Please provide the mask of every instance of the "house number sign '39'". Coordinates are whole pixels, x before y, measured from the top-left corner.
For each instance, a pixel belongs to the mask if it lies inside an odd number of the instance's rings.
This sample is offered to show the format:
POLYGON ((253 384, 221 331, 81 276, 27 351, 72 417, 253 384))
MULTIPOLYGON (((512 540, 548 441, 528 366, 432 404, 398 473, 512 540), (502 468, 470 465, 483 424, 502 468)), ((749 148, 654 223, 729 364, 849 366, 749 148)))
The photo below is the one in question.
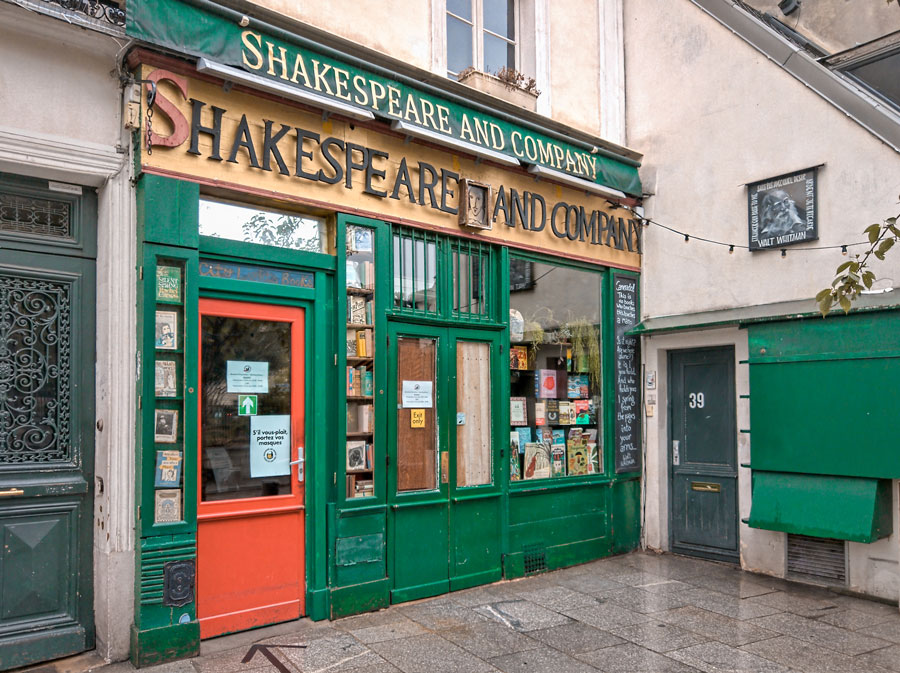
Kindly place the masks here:
POLYGON ((705 400, 703 392, 692 393, 693 392, 688 394, 688 404, 689 408, 700 408, 700 409, 704 408, 705 400))

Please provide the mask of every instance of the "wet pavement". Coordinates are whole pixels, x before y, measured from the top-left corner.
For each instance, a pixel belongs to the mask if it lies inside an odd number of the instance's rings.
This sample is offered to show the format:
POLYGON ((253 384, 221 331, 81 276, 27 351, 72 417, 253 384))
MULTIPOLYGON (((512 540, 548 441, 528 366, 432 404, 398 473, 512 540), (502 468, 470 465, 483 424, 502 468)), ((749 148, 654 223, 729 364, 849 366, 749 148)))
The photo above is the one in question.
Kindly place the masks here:
MULTIPOLYGON (((519 580, 498 583, 331 622, 300 621, 278 627, 280 636, 268 629, 204 642, 201 657, 145 669, 146 673, 468 673, 499 670, 508 673, 625 673, 754 672, 866 673, 900 672, 900 614, 898 607, 745 572, 728 565, 669 555, 638 552, 519 580)), ((127 662, 94 669, 98 673, 126 673, 134 670, 127 662)))

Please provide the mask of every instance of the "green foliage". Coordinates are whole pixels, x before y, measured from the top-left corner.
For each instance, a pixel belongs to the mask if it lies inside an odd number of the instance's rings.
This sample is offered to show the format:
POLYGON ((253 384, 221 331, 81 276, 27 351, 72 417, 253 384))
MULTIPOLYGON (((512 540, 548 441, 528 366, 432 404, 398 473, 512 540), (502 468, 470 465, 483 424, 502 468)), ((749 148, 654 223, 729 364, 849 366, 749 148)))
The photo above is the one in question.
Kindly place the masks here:
POLYGON ((871 289, 876 279, 876 274, 869 269, 870 257, 873 256, 880 261, 884 260, 886 255, 900 237, 900 230, 897 226, 898 217, 889 217, 881 223, 871 224, 864 230, 869 246, 864 253, 855 255, 853 259, 844 262, 837 267, 831 286, 822 290, 816 295, 815 300, 823 317, 827 315, 836 303, 847 314, 853 303, 864 290, 871 289))

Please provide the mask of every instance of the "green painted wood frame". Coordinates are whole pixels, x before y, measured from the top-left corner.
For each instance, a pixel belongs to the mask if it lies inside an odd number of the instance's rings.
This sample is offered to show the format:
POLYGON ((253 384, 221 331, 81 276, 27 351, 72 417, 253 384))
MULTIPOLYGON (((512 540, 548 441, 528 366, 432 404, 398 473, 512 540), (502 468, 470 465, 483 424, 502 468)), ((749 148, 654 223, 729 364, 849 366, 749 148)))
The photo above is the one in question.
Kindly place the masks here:
POLYGON ((329 615, 328 594, 325 495, 327 488, 328 460, 326 428, 334 427, 336 410, 327 401, 336 397, 333 369, 335 256, 326 254, 284 250, 256 244, 199 236, 199 185, 143 173, 137 184, 139 248, 138 295, 139 372, 136 423, 137 504, 136 523, 140 545, 136 555, 135 606, 131 658, 137 665, 145 666, 199 653, 199 630, 193 602, 176 610, 161 604, 163 565, 168 561, 196 558, 197 444, 183 439, 197 437, 197 384, 198 300, 200 295, 303 306, 307 310, 306 331, 307 354, 306 389, 325 392, 307 395, 306 534, 307 615, 313 619, 324 619, 329 615), (184 269, 182 312, 183 339, 180 349, 159 353, 173 353, 178 360, 184 394, 173 401, 182 403, 183 489, 183 519, 180 523, 154 524, 154 485, 155 457, 153 430, 155 403, 154 379, 155 269, 159 262, 181 264, 184 269), (314 273, 314 288, 289 288, 267 284, 199 276, 199 258, 227 261, 251 261, 268 267, 300 269, 314 273), (177 621, 187 613, 187 623, 177 621))

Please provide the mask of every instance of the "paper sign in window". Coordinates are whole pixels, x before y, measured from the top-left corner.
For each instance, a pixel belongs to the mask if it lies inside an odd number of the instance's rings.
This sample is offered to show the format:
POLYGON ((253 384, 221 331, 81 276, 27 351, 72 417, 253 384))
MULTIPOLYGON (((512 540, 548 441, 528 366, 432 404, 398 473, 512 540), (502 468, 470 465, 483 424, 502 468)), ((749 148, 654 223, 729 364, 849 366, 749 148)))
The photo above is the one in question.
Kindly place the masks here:
POLYGON ((290 475, 290 415, 272 415, 268 416, 250 416, 250 478, 290 475))
POLYGON ((228 360, 226 365, 227 393, 268 393, 268 372, 269 366, 268 362, 234 361, 228 360))
POLYGON ((402 383, 402 408, 433 408, 433 381, 416 381, 404 380, 402 383))

